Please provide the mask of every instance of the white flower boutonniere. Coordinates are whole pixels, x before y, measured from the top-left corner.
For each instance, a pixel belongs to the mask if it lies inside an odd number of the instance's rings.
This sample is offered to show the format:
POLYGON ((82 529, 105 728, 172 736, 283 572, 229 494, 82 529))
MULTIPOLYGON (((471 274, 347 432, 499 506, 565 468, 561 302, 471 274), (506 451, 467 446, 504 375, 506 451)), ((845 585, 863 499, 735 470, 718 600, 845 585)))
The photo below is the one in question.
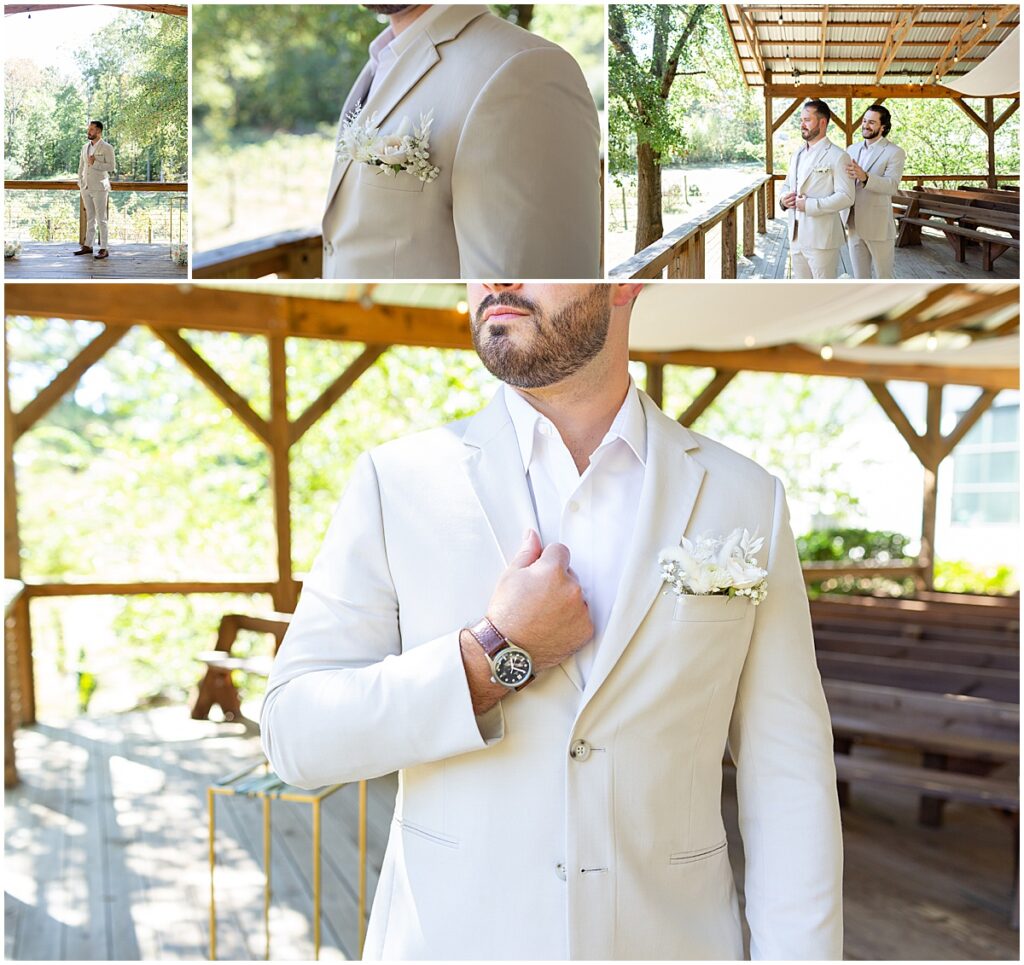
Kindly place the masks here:
POLYGON ((814 168, 812 173, 819 174, 826 174, 830 173, 832 169, 830 165, 823 165, 814 168))
POLYGON ((337 139, 336 152, 339 162, 353 161, 377 167, 380 173, 392 177, 404 171, 424 182, 434 181, 439 173, 439 168, 430 163, 429 140, 433 117, 432 110, 420 115, 419 125, 408 133, 409 121, 403 117, 397 132, 391 135, 381 135, 375 112, 365 121, 360 119, 361 108, 357 108, 343 120, 337 139))
POLYGON ((754 556, 763 545, 763 538, 751 535, 747 530, 738 528, 724 538, 701 537, 694 541, 682 538, 679 546, 663 549, 659 555, 663 581, 678 595, 721 595, 749 597, 755 606, 764 600, 767 594, 767 572, 756 564, 754 556))

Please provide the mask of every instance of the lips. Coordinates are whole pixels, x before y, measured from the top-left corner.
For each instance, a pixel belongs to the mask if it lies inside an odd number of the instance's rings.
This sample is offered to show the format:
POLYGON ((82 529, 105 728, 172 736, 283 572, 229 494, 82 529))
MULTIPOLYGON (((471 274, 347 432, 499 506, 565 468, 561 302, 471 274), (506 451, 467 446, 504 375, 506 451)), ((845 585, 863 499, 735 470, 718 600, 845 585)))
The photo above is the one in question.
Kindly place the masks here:
POLYGON ((498 323, 507 323, 530 314, 527 312, 506 306, 498 305, 489 308, 484 312, 483 320, 498 323))

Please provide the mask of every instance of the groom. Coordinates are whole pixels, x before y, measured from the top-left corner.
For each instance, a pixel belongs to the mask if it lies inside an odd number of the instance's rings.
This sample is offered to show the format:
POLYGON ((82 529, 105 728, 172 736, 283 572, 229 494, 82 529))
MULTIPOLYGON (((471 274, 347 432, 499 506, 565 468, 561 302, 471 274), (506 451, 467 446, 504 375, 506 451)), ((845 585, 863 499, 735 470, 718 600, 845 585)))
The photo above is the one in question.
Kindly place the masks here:
POLYGON ((637 285, 529 285, 494 283, 469 286, 474 343, 486 367, 505 383, 488 406, 471 418, 386 444, 359 458, 275 661, 262 713, 262 744, 281 778, 305 788, 401 771, 401 787, 371 917, 364 956, 373 959, 735 959, 743 957, 743 935, 720 806, 724 752, 735 762, 746 871, 745 908, 754 959, 841 958, 841 840, 829 717, 815 661, 805 589, 781 482, 744 457, 679 425, 633 385, 627 370, 629 320, 637 285), (663 583, 659 555, 685 536, 725 537, 739 527, 766 538, 754 561, 767 572, 767 596, 756 605, 746 596, 684 594, 663 583))
POLYGON ((109 174, 116 169, 113 147, 102 138, 103 122, 93 119, 87 127, 87 141, 81 150, 78 172, 78 182, 87 217, 87 224, 85 237, 75 255, 86 255, 94 252, 93 243, 97 243, 98 249, 93 256, 97 259, 108 258, 107 239, 107 216, 110 189, 109 174))
POLYGON ((323 277, 348 279, 521 277, 600 278, 600 131, 596 107, 577 62, 561 48, 490 13, 485 5, 367 5, 370 10, 390 15, 391 25, 370 44, 369 59, 342 107, 338 142, 370 125, 379 135, 378 151, 399 162, 398 173, 386 173, 374 161, 380 154, 336 152, 322 225, 323 277), (426 148, 436 176, 427 182, 409 170, 410 154, 396 149, 399 135, 411 132, 427 114, 433 118, 426 148))

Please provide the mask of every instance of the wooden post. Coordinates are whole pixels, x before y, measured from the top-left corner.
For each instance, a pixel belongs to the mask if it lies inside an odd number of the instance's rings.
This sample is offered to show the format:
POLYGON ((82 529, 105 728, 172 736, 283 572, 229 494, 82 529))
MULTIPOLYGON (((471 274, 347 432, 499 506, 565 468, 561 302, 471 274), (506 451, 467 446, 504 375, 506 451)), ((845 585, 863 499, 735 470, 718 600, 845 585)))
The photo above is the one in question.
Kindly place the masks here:
POLYGON ((937 515, 937 482, 938 470, 942 457, 941 415, 943 386, 929 385, 927 390, 925 446, 925 457, 922 461, 924 472, 921 548, 919 556, 922 567, 926 589, 931 590, 934 585, 936 519, 937 515))
POLYGON ((87 221, 86 209, 80 193, 79 200, 80 204, 79 211, 79 242, 80 246, 84 246, 86 237, 87 221))
POLYGON ((278 578, 272 597, 275 609, 281 612, 293 612, 297 601, 292 574, 290 513, 289 427, 287 407, 286 340, 284 336, 268 335, 270 364, 270 447, 272 463, 271 475, 277 548, 278 578))
POLYGON ((845 100, 846 126, 845 132, 846 138, 846 146, 849 147, 853 144, 853 116, 852 97, 847 96, 845 100))
POLYGON ((996 173, 995 138, 996 130, 994 112, 994 97, 986 97, 984 101, 985 111, 985 126, 987 138, 987 155, 988 173, 987 184, 990 189, 997 189, 996 173))
POLYGON ((773 119, 773 100, 769 92, 769 85, 771 81, 771 72, 766 70, 765 83, 765 103, 764 107, 765 121, 765 149, 766 153, 765 166, 766 173, 770 176, 766 186, 767 190, 766 197, 769 218, 775 216, 774 154, 773 147, 774 130, 773 119))
POLYGON ((663 383, 664 365, 660 363, 648 362, 646 365, 646 377, 645 390, 647 395, 657 404, 659 408, 663 408, 663 383))
POLYGON ((763 234, 767 233, 766 218, 766 208, 767 184, 763 184, 758 188, 757 195, 757 229, 758 233, 763 234))
POLYGON ((744 200, 743 205, 743 255, 748 258, 753 256, 755 249, 754 229, 755 217, 755 199, 756 191, 744 200))
POLYGON ((721 278, 726 279, 735 279, 737 275, 737 213, 736 206, 732 205, 728 210, 722 223, 721 232, 721 278))

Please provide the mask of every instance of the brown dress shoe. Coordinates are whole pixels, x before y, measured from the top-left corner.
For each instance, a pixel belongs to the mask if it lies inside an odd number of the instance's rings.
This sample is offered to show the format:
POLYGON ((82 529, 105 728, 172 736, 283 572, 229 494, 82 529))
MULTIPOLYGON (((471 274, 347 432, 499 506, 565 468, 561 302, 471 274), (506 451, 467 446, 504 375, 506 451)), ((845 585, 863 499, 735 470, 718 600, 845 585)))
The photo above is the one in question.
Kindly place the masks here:
POLYGON ((90 247, 82 245, 79 250, 73 252, 74 255, 82 255, 92 253, 93 249, 90 247))
POLYGON ((95 259, 103 259, 108 257, 108 253, 107 249, 100 249, 94 256, 95 259))

